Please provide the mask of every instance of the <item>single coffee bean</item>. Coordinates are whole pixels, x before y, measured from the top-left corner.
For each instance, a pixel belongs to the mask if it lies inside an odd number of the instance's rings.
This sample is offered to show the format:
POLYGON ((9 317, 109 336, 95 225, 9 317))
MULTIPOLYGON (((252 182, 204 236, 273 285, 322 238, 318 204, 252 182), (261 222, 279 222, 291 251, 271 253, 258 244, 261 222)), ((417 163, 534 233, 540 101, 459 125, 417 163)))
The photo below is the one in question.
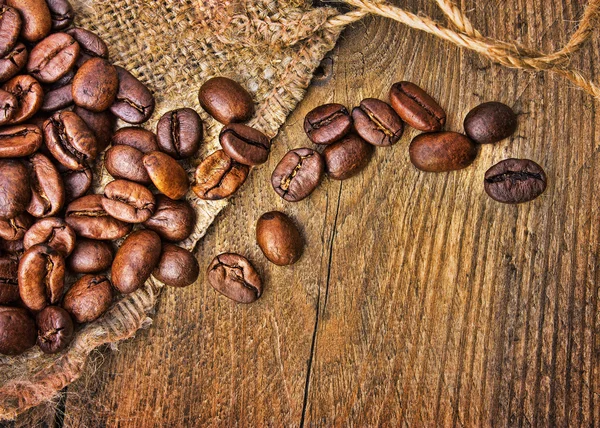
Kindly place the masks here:
POLYGON ((373 154, 374 150, 373 146, 367 143, 361 138, 352 134, 328 146, 323 153, 327 172, 330 177, 337 180, 344 180, 352 177, 365 168, 368 164, 373 154))
POLYGON ((190 204, 185 200, 178 201, 171 199, 164 195, 156 195, 156 204, 155 211, 150 219, 143 223, 144 227, 154 231, 164 240, 176 242, 182 241, 188 238, 191 234, 194 228, 196 215, 190 204))
POLYGON ((102 205, 106 212, 117 219, 129 223, 141 223, 149 219, 154 212, 155 206, 155 201, 154 196, 147 188, 140 184, 125 180, 115 180, 106 185, 104 192, 104 198, 102 201, 102 205))
POLYGON ((509 106, 499 102, 488 102, 479 105, 470 111, 467 115, 464 122, 464 128, 467 135, 475 142, 481 144, 488 144, 497 142, 509 137, 516 131, 517 125, 517 116, 509 106))
POLYGON ((316 144, 330 144, 339 140, 349 133, 352 127, 352 119, 345 106, 339 104, 333 103, 319 106, 309 112, 306 116, 304 122, 304 130, 311 141, 316 144))
POLYGON ((19 12, 11 7, 4 5, 0 5, 0 56, 4 56, 10 52, 15 46, 22 27, 22 20, 19 12))
POLYGON ((65 220, 79 236, 90 239, 112 241, 126 236, 132 230, 132 225, 116 219, 108 214, 102 206, 103 195, 88 195, 75 200, 68 205, 65 214, 65 220))
POLYGON ((413 83, 409 82, 400 82, 393 85, 390 91, 390 99, 392 107, 401 118, 410 126, 416 129, 427 132, 433 132, 441 130, 446 121, 446 113, 434 99, 422 89, 413 83))
POLYGON ((432 172, 441 172, 457 170, 464 168, 472 164, 478 153, 477 145, 472 142, 467 136, 453 132, 439 132, 435 133, 422 134, 414 138, 409 147, 410 159, 414 166, 423 171, 432 172))
POLYGON ((203 125, 200 117, 195 110, 188 108, 184 108, 170 111, 164 114, 159 121, 157 127, 157 133, 158 143, 161 150, 176 159, 188 158, 195 155, 199 149, 203 134, 203 125))
POLYGON ((55 354, 66 348, 72 340, 74 331, 73 321, 67 311, 60 307, 56 306, 46 306, 36 317, 36 321, 38 332, 37 343, 40 349, 46 354, 55 354))
POLYGON ((7 220, 16 217, 25 211, 28 206, 31 199, 31 194, 29 173, 26 166, 21 161, 13 159, 0 159, 0 189, 3 189, 0 193, 0 220, 7 220))
POLYGON ((150 276, 152 272, 158 264, 161 253, 161 243, 160 238, 155 232, 148 230, 138 230, 127 237, 117 252, 114 259, 112 267, 112 279, 114 287, 120 292, 124 294, 128 294, 133 292, 140 288, 150 276))
POLYGON ((52 22, 50 12, 45 0, 6 0, 5 4, 18 10, 23 20, 20 36, 28 42, 34 43, 39 41, 46 37, 51 32, 52 22))
POLYGON ((145 154, 159 150, 159 148, 156 135, 150 131, 137 127, 124 127, 117 131, 112 138, 112 142, 113 146, 120 145, 125 145, 130 146, 139 150, 145 154))
POLYGON ((207 272, 207 277, 208 281, 215 290, 227 297, 239 303, 251 303, 257 300, 262 294, 262 283, 258 274, 254 268, 246 258, 240 255, 233 253, 224 253, 215 257, 209 266, 207 272))
POLYGON ((69 289, 64 298, 63 302, 63 306, 71 315, 77 323, 84 323, 94 321, 104 314, 110 307, 113 297, 113 290, 110 281, 104 276, 90 275, 86 275, 81 278, 69 289))
POLYGON ((205 82, 201 87, 199 91, 199 102, 203 109, 218 121, 226 125, 233 122, 243 122, 248 120, 254 115, 254 103, 250 94, 238 83, 226 77, 214 77, 205 82))
POLYGON ((57 31, 63 30, 71 25, 73 21, 74 17, 74 12, 72 7, 68 0, 46 0, 50 12, 52 23, 52 30, 57 31))
POLYGON ((100 57, 91 59, 81 66, 74 77, 72 85, 72 95, 75 104, 79 106, 94 112, 100 112, 108 109, 115 101, 119 87, 119 80, 116 68, 105 59, 100 57))
POLYGON ((487 194, 496 201, 508 204, 516 204, 530 201, 541 195, 545 190, 547 186, 547 177, 542 167, 533 161, 526 159, 511 159, 501 161, 489 169, 485 174, 484 187, 487 194))
POLYGON ((0 129, 0 158, 22 157, 31 155, 41 147, 43 139, 41 130, 36 125, 18 125, 6 127, 0 129))
POLYGON ((376 146, 389 146, 395 144, 402 136, 404 129, 404 125, 402 121, 395 111, 386 103, 380 100, 372 98, 368 98, 361 101, 360 106, 353 109, 352 116, 354 123, 354 127, 359 136, 369 143, 376 146))
POLYGON ((261 132, 253 128, 246 125, 235 123, 231 123, 223 128, 220 134, 219 139, 224 152, 234 160, 240 163, 251 166, 262 164, 268 159, 271 143, 268 137, 261 132))
POLYGON ((104 159, 104 165, 108 172, 114 177, 128 180, 147 185, 152 183, 143 162, 144 153, 135 148, 124 145, 116 145, 111 147, 106 151, 104 159))
POLYGON ((17 43, 13 49, 3 56, 0 56, 0 82, 6 82, 17 74, 20 70, 24 68, 28 60, 28 51, 23 43, 17 43))
POLYGON ((16 97, 12 94, 4 90, 0 89, 0 125, 4 125, 10 122, 16 113, 18 108, 18 101, 16 97))
POLYGON ((45 96, 40 111, 46 113, 51 113, 67 108, 73 104, 72 89, 72 83, 67 84, 48 91, 45 96))
POLYGON ((44 139, 47 147, 57 161, 67 168, 74 170, 82 170, 86 168, 86 163, 94 160, 97 155, 97 144, 95 136, 82 119, 73 112, 65 111, 61 111, 56 113, 44 123, 44 139))
POLYGON ((91 58, 98 57, 108 59, 109 55, 108 47, 102 39, 94 33, 83 28, 75 27, 66 31, 66 33, 72 36, 80 45, 80 56, 77 63, 77 67, 80 67, 91 58))
POLYGON ((40 218, 53 216, 63 208, 65 201, 65 190, 61 175, 49 158, 40 153, 36 153, 29 158, 31 192, 32 196, 27 210, 32 216, 40 218))
POLYGON ((33 311, 40 311, 46 306, 55 304, 61 299, 64 286, 65 266, 63 257, 58 251, 46 244, 38 244, 25 251, 19 263, 18 274, 19 291, 21 299, 27 308, 33 311))
POLYGON ((9 123, 14 124, 22 123, 35 115, 40 109, 43 102, 44 92, 38 81, 29 75, 18 75, 6 82, 2 87, 3 90, 8 92, 15 96, 17 100, 17 107, 9 123))
POLYGON ((201 164, 197 167, 195 174, 195 183, 192 189, 199 198, 206 200, 218 200, 226 198, 230 196, 238 190, 244 184, 249 172, 249 167, 236 162, 232 159, 222 150, 218 150, 213 153, 203 160, 201 164))
POLYGON ((18 260, 15 258, 8 255, 0 256, 0 305, 7 305, 18 301, 20 297, 19 295, 18 282, 18 260))
POLYGON ((100 153, 104 151, 109 145, 114 134, 116 119, 114 115, 108 111, 100 112, 98 113, 90 111, 76 105, 72 111, 79 116, 86 124, 96 137, 97 146, 98 146, 97 152, 100 153))
POLYGON ((21 214, 14 218, 7 220, 0 220, 0 238, 5 240, 10 241, 22 240, 27 230, 33 225, 34 221, 32 216, 25 212, 21 214))
POLYGON ((69 35, 65 33, 56 33, 48 36, 38 43, 32 50, 29 56, 27 67, 27 72, 39 81, 46 84, 55 82, 73 69, 79 55, 79 44, 69 35))
POLYGON ((92 168, 88 167, 82 170, 71 170, 59 164, 59 171, 60 169, 65 191, 65 202, 69 203, 85 195, 91 187, 93 178, 92 168))
POLYGON ((50 217, 38 221, 28 230, 24 237, 23 243, 26 250, 38 244, 45 244, 55 249, 65 257, 69 256, 73 250, 75 245, 76 239, 75 233, 71 227, 62 219, 57 217, 50 217))
POLYGON ((319 184, 323 176, 325 165, 323 159, 319 153, 309 148, 300 148, 289 151, 281 160, 273 172, 271 178, 272 185, 277 194, 287 201, 292 202, 300 201, 310 195, 316 188, 319 184))
POLYGON ((152 275, 160 281, 169 286, 176 287, 185 287, 190 285, 197 280, 199 273, 199 267, 198 262, 193 253, 175 245, 166 243, 162 248, 162 253, 159 262, 152 275))
POLYGON ((116 65, 119 82, 118 91, 115 102, 109 109, 114 115, 128 123, 137 124, 143 123, 149 119, 154 111, 155 105, 154 97, 147 87, 126 70, 116 65))
POLYGON ((170 198, 176 200, 184 197, 188 191, 190 186, 188 177, 186 172, 180 164, 175 159, 164 153, 156 151, 146 154, 143 158, 143 163, 152 182, 159 191, 170 198))
POLYGON ((276 211, 264 213, 259 219, 256 228, 256 236, 257 242, 261 250, 267 259, 276 265, 283 266, 294 264, 302 255, 304 245, 304 241, 300 232, 293 221, 286 214, 276 211))
POLYGON ((78 239, 72 253, 66 261, 67 267, 71 272, 81 274, 94 273, 98 273, 109 269, 112 264, 113 258, 113 250, 109 242, 103 241, 98 241, 86 239, 78 239))
POLYGON ((37 332, 35 322, 26 309, 21 308, 0 306, 0 354, 7 355, 17 355, 21 354, 35 345, 37 336, 37 332))

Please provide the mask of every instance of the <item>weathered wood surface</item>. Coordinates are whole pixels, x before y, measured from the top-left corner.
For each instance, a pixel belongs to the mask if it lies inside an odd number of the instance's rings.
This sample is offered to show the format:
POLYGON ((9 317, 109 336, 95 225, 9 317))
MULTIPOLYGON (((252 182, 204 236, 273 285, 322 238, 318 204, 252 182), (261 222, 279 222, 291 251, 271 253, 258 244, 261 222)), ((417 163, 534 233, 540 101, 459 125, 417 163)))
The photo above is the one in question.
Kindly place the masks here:
MULTIPOLYGON (((219 295, 202 279, 186 290, 167 290, 161 299, 152 328, 120 346, 118 352, 100 352, 86 377, 67 389, 64 426, 341 426, 531 426, 597 426, 600 422, 599 216, 600 166, 597 103, 558 78, 504 69, 430 37, 380 18, 369 18, 347 30, 332 54, 334 77, 325 84, 311 88, 306 98, 281 131, 268 163, 258 168, 197 249, 202 267, 223 250, 245 253, 263 275, 267 290, 259 303, 239 306, 219 295), (315 105, 335 101, 354 106, 364 97, 386 98, 389 85, 398 80, 414 80, 436 96, 448 112, 448 129, 461 130, 465 113, 480 102, 500 99, 521 114, 517 136, 494 146, 484 146, 474 166, 448 175, 420 173, 409 164, 407 144, 416 133, 411 130, 394 148, 380 148, 364 174, 343 183, 326 180, 310 198, 297 204, 284 203, 270 188, 269 175, 286 150, 311 144, 302 133, 302 118, 315 105), (549 190, 535 202, 519 206, 503 206, 484 196, 482 178, 487 167, 506 157, 529 157, 545 167, 550 179, 549 190), (303 259, 293 267, 283 268, 269 264, 255 245, 254 225, 261 213, 275 209, 286 211, 301 224, 308 243, 303 259)), ((551 50, 564 44, 583 10, 584 0, 464 0, 462 5, 479 29, 489 35, 551 50)), ((600 46, 597 35, 583 56, 572 59, 585 73, 600 77, 600 46)), ((421 0, 395 2, 442 19, 432 2, 421 0)), ((16 426, 36 420, 51 424, 54 418, 44 409, 28 413, 16 426)))

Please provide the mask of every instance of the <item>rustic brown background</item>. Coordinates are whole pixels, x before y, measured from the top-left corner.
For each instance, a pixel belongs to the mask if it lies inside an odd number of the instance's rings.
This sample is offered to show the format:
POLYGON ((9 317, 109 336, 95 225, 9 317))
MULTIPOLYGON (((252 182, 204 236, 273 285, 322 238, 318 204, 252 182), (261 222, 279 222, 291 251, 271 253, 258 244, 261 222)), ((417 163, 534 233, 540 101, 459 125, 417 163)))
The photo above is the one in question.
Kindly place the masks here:
MULTIPOLYGON (((237 305, 216 293, 202 278, 186 290, 166 290, 157 309, 154 325, 114 351, 99 351, 87 376, 70 387, 59 403, 32 410, 13 425, 118 426, 346 426, 400 425, 423 426, 540 426, 557 425, 588 426, 600 424, 600 316, 598 312, 600 162, 597 103, 559 78, 504 69, 438 40, 383 19, 369 18, 347 30, 329 59, 334 77, 311 87, 306 98, 283 126, 268 163, 257 169, 199 246, 198 259, 204 268, 219 251, 236 251, 248 255, 262 275, 267 288, 263 297, 252 306, 237 305), (435 95, 448 112, 448 129, 460 131, 465 113, 480 102, 492 100, 507 102, 521 115, 518 133, 509 140, 483 148, 473 167, 450 174, 421 174, 409 164, 407 144, 416 133, 410 129, 395 147, 378 149, 368 168, 359 176, 343 183, 327 180, 309 199, 296 204, 282 202, 269 186, 270 173, 287 149, 309 145, 301 126, 304 115, 318 104, 336 101, 351 107, 367 96, 386 99, 389 86, 397 80, 413 80, 435 95), (481 178, 488 167, 506 157, 529 157, 545 167, 550 180, 549 190, 535 202, 520 206, 503 206, 485 197, 481 178), (268 263, 254 242, 254 224, 261 213, 275 208, 291 214, 301 225, 308 243, 303 259, 293 267, 281 268, 268 263)), ((582 0, 463 0, 462 7, 485 34, 551 50, 565 43, 586 3, 582 0)), ((584 72, 599 76, 600 48, 598 35, 582 56, 572 59, 584 72)), ((431 1, 421 0, 398 0, 394 3, 443 19, 431 1)))

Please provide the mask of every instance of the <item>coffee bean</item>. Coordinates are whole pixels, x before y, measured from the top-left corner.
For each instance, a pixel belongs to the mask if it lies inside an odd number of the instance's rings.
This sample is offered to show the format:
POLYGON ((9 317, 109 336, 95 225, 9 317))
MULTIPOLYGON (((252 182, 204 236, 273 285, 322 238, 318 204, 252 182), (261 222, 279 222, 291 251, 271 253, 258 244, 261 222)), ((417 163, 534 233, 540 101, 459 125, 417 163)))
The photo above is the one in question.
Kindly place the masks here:
POLYGON ((219 140, 224 152, 235 161, 245 165, 254 166, 264 163, 268 159, 271 143, 268 137, 261 132, 244 124, 232 123, 223 128, 219 136, 219 140))
POLYGON ((416 129, 427 132, 433 132, 441 130, 446 121, 446 113, 434 99, 418 86, 410 82, 400 82, 393 85, 390 91, 390 99, 392 107, 401 118, 410 126, 416 129))
POLYGON ((80 45, 80 56, 76 66, 80 67, 91 58, 98 57, 108 59, 109 55, 108 47, 102 39, 94 33, 83 28, 75 27, 66 31, 66 33, 72 36, 80 45))
POLYGON ((192 189, 199 198, 206 200, 219 200, 229 197, 241 187, 247 178, 249 171, 248 167, 232 160, 223 150, 218 150, 203 160, 201 164, 197 167, 195 174, 195 182, 192 189))
POLYGON ((12 50, 3 56, 0 56, 0 82, 6 82, 17 74, 20 70, 24 68, 28 60, 28 51, 23 43, 17 43, 12 50))
POLYGON ((119 85, 119 80, 116 68, 105 59, 100 57, 91 59, 81 66, 74 77, 72 87, 72 94, 74 103, 79 106, 94 112, 100 112, 108 109, 115 102, 119 85))
POLYGON ((31 192, 32 196, 27 211, 32 215, 39 218, 52 216, 61 210, 65 202, 65 190, 61 175, 50 159, 41 153, 37 153, 29 158, 31 192))
POLYGON ((112 267, 112 279, 114 287, 123 294, 128 294, 133 292, 140 288, 150 276, 152 272, 158 264, 161 253, 161 243, 160 238, 155 232, 148 230, 139 230, 129 235, 125 240, 117 252, 112 267))
POLYGON ((307 197, 314 191, 321 181, 324 171, 325 165, 323 159, 319 153, 309 148, 298 148, 290 151, 283 157, 273 172, 271 178, 271 183, 277 194, 287 201, 292 202, 297 202, 307 197))
POLYGON ((154 212, 155 206, 155 200, 153 194, 145 187, 137 183, 125 180, 115 180, 106 185, 104 192, 104 198, 102 201, 102 205, 106 212, 116 219, 129 223, 141 223, 149 219, 154 212))
POLYGON ((128 123, 137 124, 143 123, 149 119, 154 111, 155 103, 154 97, 147 87, 126 70, 120 67, 116 66, 119 80, 118 92, 114 103, 109 109, 114 115, 128 123))
POLYGON ((176 159, 188 158, 195 155, 199 149, 203 134, 203 127, 201 119, 195 110, 188 108, 184 108, 167 112, 160 119, 157 126, 157 131, 158 143, 161 150, 176 159))
POLYGON ((116 219, 108 214, 104 209, 102 205, 103 195, 89 195, 80 198, 72 202, 67 207, 65 215, 65 220, 79 236, 90 239, 99 240, 107 240, 112 241, 123 237, 131 231, 132 225, 116 219))
POLYGON ((341 140, 329 145, 323 152, 327 172, 330 177, 337 180, 344 180, 352 177, 365 168, 368 164, 373 154, 374 150, 373 146, 367 143, 361 138, 352 133, 341 140))
POLYGON ((20 299, 18 285, 18 260, 8 255, 0 256, 0 305, 5 305, 17 302, 20 299))
POLYGON ((19 292, 21 299, 27 308, 33 311, 39 311, 48 305, 56 304, 61 299, 64 286, 65 266, 63 257, 58 251, 46 244, 39 244, 29 248, 23 255, 20 261, 18 271, 19 292))
POLYGON ((509 137, 516 131, 517 125, 517 117, 511 108, 504 104, 499 102, 488 102, 480 105, 471 110, 467 115, 464 122, 464 128, 467 135, 475 142, 481 144, 488 144, 497 142, 509 137))
POLYGON ((376 146, 389 146, 395 144, 402 136, 404 129, 404 125, 401 119, 391 107, 386 103, 380 100, 372 98, 368 98, 361 101, 360 106, 353 109, 352 116, 354 123, 354 127, 359 136, 369 143, 376 146))
POLYGON ((18 105, 18 101, 16 97, 12 94, 4 90, 0 89, 0 125, 4 125, 10 123, 17 111, 18 105))
POLYGON ((104 151, 109 145, 113 136, 116 123, 116 119, 114 115, 108 111, 100 112, 98 113, 90 111, 76 105, 72 111, 79 116, 86 124, 96 137, 97 146, 98 146, 97 152, 100 153, 104 151))
POLYGON ((22 240, 27 230, 33 225, 34 221, 32 216, 25 212, 21 214, 14 218, 7 220, 0 220, 0 239, 9 241, 22 240))
POLYGON ((152 183, 143 162, 144 153, 132 147, 124 145, 115 145, 107 150, 104 159, 104 165, 108 172, 114 177, 128 180, 147 185, 152 183))
POLYGON ((199 273, 199 267, 198 262, 193 253, 175 245, 166 243, 162 248, 162 253, 159 262, 152 275, 160 281, 169 286, 176 287, 185 287, 191 285, 197 280, 199 273))
POLYGON ((262 283, 258 274, 254 268, 246 258, 240 255, 232 253, 224 253, 215 257, 209 266, 207 272, 207 277, 208 281, 215 290, 227 297, 239 303, 251 303, 257 300, 262 294, 262 283))
POLYGON ((276 265, 283 266, 294 264, 299 259, 302 254, 304 245, 304 241, 300 232, 293 221, 286 214, 276 211, 264 213, 259 219, 256 228, 256 236, 257 242, 261 250, 267 259, 276 265))
POLYGON ((29 174, 27 168, 21 161, 13 159, 0 159, 0 189, 3 189, 0 193, 0 220, 7 220, 15 217, 24 212, 29 204, 31 198, 31 194, 29 174))
POLYGON ((68 269, 72 272, 80 274, 97 273, 107 270, 112 265, 113 257, 113 250, 109 242, 84 239, 78 239, 72 253, 66 261, 68 269))
POLYGON ((156 195, 156 204, 155 211, 152 217, 142 224, 144 227, 154 231, 164 240, 176 242, 185 240, 190 236, 194 228, 196 215, 190 204, 185 200, 176 201, 169 198, 164 195, 156 195))
POLYGON ((435 133, 422 134, 414 138, 410 145, 409 151, 410 155, 410 159, 414 166, 423 171, 432 172, 442 172, 462 169, 472 164, 477 156, 478 152, 477 146, 466 136, 453 132, 439 132, 435 133))
POLYGON ((316 144, 330 144, 339 140, 349 133, 352 128, 352 119, 345 106, 339 104, 333 103, 319 106, 309 112, 306 116, 304 122, 304 130, 311 141, 316 144))
POLYGON ((70 71, 74 67, 79 55, 79 45, 72 37, 65 33, 55 33, 45 38, 36 45, 30 53, 27 68, 28 73, 42 83, 54 83, 70 71))
POLYGON ((40 111, 46 113, 51 113, 67 108, 73 104, 72 89, 72 83, 67 83, 67 84, 48 91, 45 96, 40 111))
POLYGON ((542 167, 533 161, 526 159, 511 159, 501 161, 489 169, 485 174, 484 188, 487 194, 496 201, 508 204, 516 204, 530 201, 541 195, 545 190, 547 186, 547 177, 542 167))
POLYGON ((164 153, 156 151, 146 154, 143 158, 143 163, 152 182, 160 192, 172 199, 180 199, 184 197, 188 191, 190 186, 188 177, 186 172, 183 168, 175 159, 164 153))
POLYGON ((218 121, 226 125, 233 122, 243 122, 248 120, 254 115, 254 103, 250 94, 238 83, 226 77, 214 77, 205 82, 201 87, 199 91, 199 102, 203 109, 218 121))
POLYGON ((50 12, 45 0, 6 0, 7 5, 18 10, 23 20, 20 36, 28 42, 35 43, 46 37, 51 32, 52 22, 50 12))
POLYGON ((67 311, 60 307, 56 306, 47 306, 36 316, 36 321, 38 332, 37 343, 40 349, 46 354, 55 354, 66 348, 73 338, 74 329, 73 322, 67 311))
POLYGON ((11 7, 4 5, 0 5, 0 56, 4 56, 10 52, 15 46, 22 27, 22 20, 19 12, 11 7))
POLYGON ((59 170, 61 170, 61 174, 65 190, 65 202, 69 203, 85 195, 91 187, 93 178, 93 174, 91 168, 87 167, 82 170, 70 170, 61 165, 60 164, 59 170))
POLYGON ((97 153, 97 144, 95 136, 82 119, 73 112, 65 111, 61 111, 56 113, 44 123, 44 139, 47 147, 57 161, 67 168, 74 170, 82 170, 86 168, 86 163, 95 160, 97 153))
POLYGON ((43 102, 44 92, 38 81, 29 75, 18 75, 6 82, 2 87, 2 89, 14 95, 17 100, 17 107, 9 123, 14 124, 21 123, 34 116, 40 109, 43 102))
POLYGON ((35 345, 37 336, 37 332, 34 320, 25 309, 21 308, 0 306, 0 354, 7 355, 19 355, 35 345))
POLYGON ((108 310, 113 298, 113 290, 110 281, 104 276, 90 275, 86 275, 81 278, 69 289, 64 298, 63 305, 66 311, 70 313, 74 320, 78 323, 84 323, 96 320, 108 310))
POLYGON ((45 244, 55 249, 65 257, 69 256, 73 250, 75 245, 76 239, 75 233, 71 227, 62 219, 57 217, 50 217, 38 221, 28 230, 24 237, 23 243, 26 250, 37 244, 45 244))
POLYGON ((15 126, 0 128, 0 158, 22 157, 31 155, 41 147, 43 140, 41 129, 34 125, 15 125, 15 126))
POLYGON ((63 30, 71 25, 73 21, 74 17, 74 12, 72 7, 68 0, 46 0, 50 12, 52 23, 52 30, 57 31, 63 30))
POLYGON ((117 131, 112 138, 112 145, 125 145, 130 146, 139 150, 145 154, 159 150, 159 148, 156 135, 150 131, 137 127, 124 127, 117 131))

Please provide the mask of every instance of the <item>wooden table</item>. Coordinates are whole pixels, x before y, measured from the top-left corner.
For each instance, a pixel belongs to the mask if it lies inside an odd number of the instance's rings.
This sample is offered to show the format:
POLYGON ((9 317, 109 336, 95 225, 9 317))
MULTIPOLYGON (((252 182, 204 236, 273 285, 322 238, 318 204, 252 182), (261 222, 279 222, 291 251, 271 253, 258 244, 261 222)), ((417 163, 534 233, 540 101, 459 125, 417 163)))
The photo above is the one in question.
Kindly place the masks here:
MULTIPOLYGON (((282 128, 268 163, 258 168, 211 229, 197 251, 202 268, 220 251, 236 251, 248 255, 263 276, 267 290, 256 304, 240 306, 219 295, 203 280, 184 290, 166 289, 158 306, 153 326, 118 347, 118 352, 98 351, 87 375, 68 389, 57 410, 52 404, 30 412, 15 424, 64 422, 65 426, 318 426, 345 425, 480 426, 588 426, 600 424, 600 316, 598 310, 600 185, 599 126, 598 103, 559 78, 505 69, 439 40, 382 19, 369 18, 345 31, 332 54, 333 78, 321 85, 311 87, 305 99, 282 128), (268 177, 287 149, 310 145, 302 130, 303 115, 319 104, 336 101, 353 107, 364 97, 386 98, 390 84, 400 80, 413 80, 433 94, 448 111, 447 129, 461 131, 464 115, 481 101, 503 100, 520 114, 517 135, 494 146, 485 146, 472 168, 448 174, 422 174, 409 164, 407 145, 417 133, 410 129, 395 147, 379 149, 364 173, 343 183, 326 179, 311 197, 297 204, 285 203, 271 190, 268 177), (529 157, 545 167, 550 180, 548 191, 534 202, 519 206, 501 206, 483 193, 483 174, 491 165, 507 157, 529 157), (255 244, 254 225, 261 213, 275 209, 291 214, 301 226, 308 244, 300 262, 289 268, 269 264, 255 244)), ((488 35, 553 51, 567 40, 586 2, 582 0, 463 0, 462 5, 479 29, 488 35)), ((600 76, 600 47, 598 35, 583 55, 572 60, 586 74, 600 76)), ((432 3, 421 0, 395 2, 443 19, 432 3)))

